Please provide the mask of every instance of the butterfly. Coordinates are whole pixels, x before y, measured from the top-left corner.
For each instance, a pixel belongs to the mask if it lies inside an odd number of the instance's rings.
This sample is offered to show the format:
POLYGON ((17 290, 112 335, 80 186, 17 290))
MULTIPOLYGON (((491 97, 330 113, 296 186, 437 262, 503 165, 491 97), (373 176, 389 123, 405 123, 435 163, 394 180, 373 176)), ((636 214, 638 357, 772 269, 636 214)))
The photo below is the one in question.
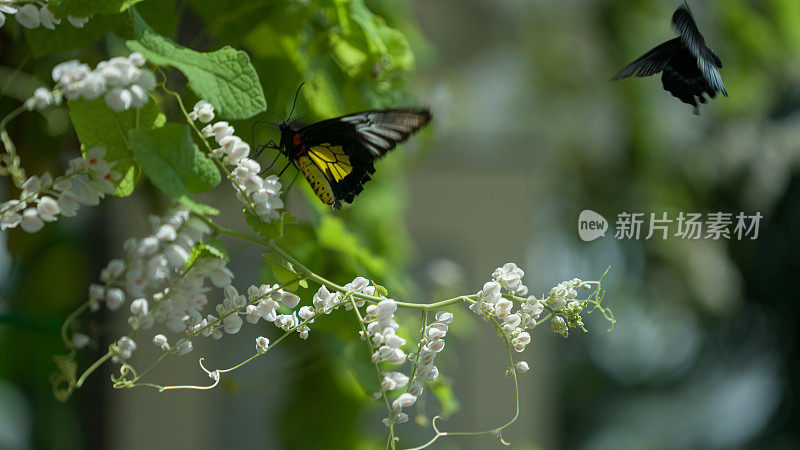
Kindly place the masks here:
POLYGON ((371 110, 330 119, 303 126, 289 119, 279 124, 280 144, 268 143, 266 147, 279 150, 305 177, 315 194, 324 204, 331 205, 334 210, 341 208, 343 202, 352 203, 357 195, 363 191, 363 185, 370 180, 375 170, 373 163, 428 123, 431 118, 430 110, 423 108, 405 108, 401 109, 371 110))
POLYGON ((699 115, 698 101, 705 104, 707 100, 704 95, 714 98, 718 92, 728 97, 719 69, 723 66, 718 54, 705 45, 705 40, 695 23, 688 5, 684 2, 673 14, 672 24, 680 36, 659 45, 626 67, 611 79, 617 80, 634 76, 639 77, 651 76, 662 71, 662 83, 664 89, 683 102, 693 106, 695 114, 699 115))

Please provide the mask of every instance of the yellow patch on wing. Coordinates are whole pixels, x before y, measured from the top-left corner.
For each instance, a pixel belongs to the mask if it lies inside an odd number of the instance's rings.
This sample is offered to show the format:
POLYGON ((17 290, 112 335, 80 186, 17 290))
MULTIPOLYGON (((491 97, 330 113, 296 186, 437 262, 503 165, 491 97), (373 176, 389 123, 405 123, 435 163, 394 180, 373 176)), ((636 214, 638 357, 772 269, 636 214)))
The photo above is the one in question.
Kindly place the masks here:
POLYGON ((352 171, 352 167, 349 156, 342 150, 342 146, 334 146, 328 143, 324 143, 319 145, 311 147, 308 154, 315 164, 323 171, 331 175, 335 182, 339 182, 349 175, 352 171))

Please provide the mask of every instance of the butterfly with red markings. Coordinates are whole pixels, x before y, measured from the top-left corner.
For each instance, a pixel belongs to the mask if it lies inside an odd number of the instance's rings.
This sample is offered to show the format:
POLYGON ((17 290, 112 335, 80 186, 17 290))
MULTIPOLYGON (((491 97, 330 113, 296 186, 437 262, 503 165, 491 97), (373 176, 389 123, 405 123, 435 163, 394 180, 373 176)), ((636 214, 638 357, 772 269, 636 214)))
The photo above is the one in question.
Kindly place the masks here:
POLYGON ((626 67, 611 79, 616 80, 631 77, 647 77, 661 72, 663 88, 681 101, 693 106, 695 114, 699 114, 698 102, 706 104, 705 94, 714 99, 718 91, 728 97, 719 69, 723 66, 718 54, 705 45, 705 40, 695 23, 688 5, 684 2, 673 14, 672 24, 681 35, 656 47, 626 67))
POLYGON ((279 144, 269 143, 266 147, 279 150, 303 175, 309 183, 317 197, 335 210, 340 208, 342 202, 352 203, 357 195, 363 191, 363 186, 375 171, 374 160, 383 156, 430 121, 431 115, 428 109, 409 108, 405 109, 372 110, 321 121, 304 127, 289 119, 277 125, 281 135, 279 144))

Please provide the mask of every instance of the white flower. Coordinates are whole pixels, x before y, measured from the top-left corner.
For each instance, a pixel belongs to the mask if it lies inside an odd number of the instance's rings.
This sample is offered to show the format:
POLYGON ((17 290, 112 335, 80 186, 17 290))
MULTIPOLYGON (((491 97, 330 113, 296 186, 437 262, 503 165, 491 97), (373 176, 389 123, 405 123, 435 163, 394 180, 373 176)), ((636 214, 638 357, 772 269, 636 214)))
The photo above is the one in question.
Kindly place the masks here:
POLYGON ((506 263, 503 267, 496 269, 493 274, 493 278, 504 287, 503 288, 514 291, 520 287, 522 277, 524 276, 524 272, 513 263, 506 263))
POLYGON ((551 329, 554 333, 561 334, 565 339, 568 335, 568 328, 566 322, 564 318, 560 316, 555 316, 551 321, 551 329))
POLYGON ((62 215, 68 217, 72 217, 76 215, 79 207, 78 198, 73 192, 69 191, 63 191, 59 196, 57 201, 59 210, 62 215))
POLYGON ((131 64, 136 67, 140 67, 144 65, 146 62, 146 60, 142 54, 138 52, 132 52, 132 53, 128 55, 128 59, 131 64))
POLYGON ((52 222, 56 220, 59 213, 59 207, 57 201, 50 197, 46 196, 40 198, 37 207, 37 211, 40 219, 45 222, 52 222))
POLYGON ((42 26, 48 29, 53 30, 55 29, 55 25, 61 24, 61 21, 55 17, 53 13, 49 10, 47 6, 43 6, 39 11, 40 18, 42 26))
POLYGON ((284 292, 281 294, 280 303, 288 308, 293 309, 296 307, 300 300, 300 297, 290 292, 284 292))
POLYGON ((52 94, 48 88, 40 87, 34 90, 33 96, 26 102, 29 110, 38 109, 36 110, 41 110, 54 103, 55 101, 52 94))
POLYGON ((398 412, 405 408, 412 406, 416 403, 417 397, 407 392, 402 394, 392 402, 392 409, 398 412))
POLYGON ((85 205, 90 206, 97 206, 101 197, 101 193, 90 183, 86 183, 81 185, 78 189, 77 198, 79 202, 85 205))
POLYGON ((451 323, 453 321, 454 317, 455 316, 451 313, 446 311, 439 311, 435 316, 436 321, 440 323, 447 324, 451 323))
POLYGON ((164 255, 167 259, 170 265, 174 267, 182 267, 189 258, 189 252, 182 247, 176 244, 172 244, 167 247, 164 251, 164 255))
POLYGON ((149 70, 145 69, 141 69, 140 72, 135 80, 136 84, 140 86, 147 91, 151 91, 155 88, 156 84, 156 80, 154 74, 149 70))
POLYGON ((139 298, 131 302, 130 309, 131 314, 137 316, 143 316, 148 314, 149 306, 147 300, 143 298, 139 298))
MULTIPOLYGON (((133 98, 131 93, 128 89, 124 89, 119 87, 115 87, 106 94, 104 98, 107 105, 114 111, 120 112, 128 109, 132 106, 133 98)), ((107 82, 108 78, 106 78, 107 82)))
POLYGON ((115 311, 121 307, 125 300, 125 296, 123 291, 118 288, 111 287, 107 289, 105 297, 106 304, 109 310, 115 311))
POLYGON ((179 356, 180 355, 185 355, 189 353, 193 350, 193 346, 192 341, 187 339, 188 340, 183 341, 177 348, 179 356))
POLYGON ((30 177, 23 183, 22 188, 22 196, 23 198, 31 196, 37 194, 41 188, 42 184, 39 177, 34 175, 30 177))
POLYGON ((126 360, 130 358, 133 352, 137 347, 136 343, 130 337, 124 336, 117 341, 118 352, 114 359, 115 361, 126 360))
POLYGON ((400 424, 408 422, 409 418, 409 416, 405 413, 401 412, 396 415, 395 419, 395 423, 400 424))
POLYGON ((135 108, 141 108, 147 103, 148 99, 148 95, 146 91, 139 85, 133 84, 129 88, 132 98, 132 106, 135 108))
POLYGON ((5 230, 9 228, 13 228, 20 224, 22 217, 21 215, 15 212, 11 211, 5 211, 0 217, 0 229, 5 230))
POLYGON ((523 351, 527 345, 531 342, 531 338, 529 332, 521 332, 515 336, 512 340, 512 345, 517 352, 523 351))
POLYGON ((201 100, 195 104, 193 110, 189 115, 189 118, 194 121, 194 120, 198 120, 204 123, 208 123, 214 119, 214 109, 212 105, 208 102, 204 100, 201 100))
POLYGON ((256 349, 258 354, 263 354, 267 352, 269 345, 269 339, 266 338, 262 336, 259 336, 256 340, 256 349))
POLYGON ((13 14, 11 15, 16 14, 18 10, 12 5, 10 3, 11 0, 0 0, 0 13, 13 14))
POLYGON ((39 27, 40 23, 40 16, 39 11, 34 5, 29 3, 21 7, 15 16, 17 23, 24 27, 29 28, 35 28, 39 27))
POLYGON ((102 75, 95 72, 87 74, 80 84, 80 92, 83 97, 89 100, 92 100, 97 98, 105 92, 106 87, 106 83, 105 79, 102 75))
POLYGON ((75 333, 72 338, 72 344, 76 349, 80 349, 86 347, 90 343, 90 339, 87 335, 79 333, 75 333))
POLYGON ((165 351, 168 351, 170 348, 167 337, 165 335, 161 334, 156 334, 153 338, 153 343, 160 348, 165 351))
POLYGON ((38 213, 36 209, 31 207, 27 209, 23 212, 20 224, 21 228, 25 231, 29 233, 34 233, 40 230, 44 225, 43 221, 39 218, 38 213))
POLYGON ((514 366, 517 371, 521 373, 525 373, 529 371, 530 368, 527 362, 523 361, 519 361, 514 366))
POLYGON ((84 25, 89 21, 89 17, 74 17, 70 15, 67 18, 71 25, 72 25, 77 28, 83 28, 84 25))
POLYGON ((222 320, 224 332, 228 334, 235 334, 239 332, 243 324, 243 320, 241 318, 238 314, 233 314, 226 317, 222 320))

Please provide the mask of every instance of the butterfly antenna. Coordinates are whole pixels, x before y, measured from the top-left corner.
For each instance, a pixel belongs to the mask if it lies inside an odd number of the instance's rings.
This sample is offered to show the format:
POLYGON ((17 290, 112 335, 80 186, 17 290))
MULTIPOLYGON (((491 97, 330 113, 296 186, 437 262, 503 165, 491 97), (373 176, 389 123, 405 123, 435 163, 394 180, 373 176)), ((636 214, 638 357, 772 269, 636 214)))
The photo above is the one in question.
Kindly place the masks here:
MULTIPOLYGON (((267 111, 271 113, 277 117, 279 121, 283 121, 283 118, 276 112, 268 107, 267 106, 267 111)), ((269 122, 272 124, 277 127, 277 124, 272 122, 269 122)))
POLYGON ((290 120, 296 105, 297 100, 299 95, 299 93, 304 84, 304 82, 302 82, 299 86, 296 92, 291 110, 288 118, 287 121, 290 120))

